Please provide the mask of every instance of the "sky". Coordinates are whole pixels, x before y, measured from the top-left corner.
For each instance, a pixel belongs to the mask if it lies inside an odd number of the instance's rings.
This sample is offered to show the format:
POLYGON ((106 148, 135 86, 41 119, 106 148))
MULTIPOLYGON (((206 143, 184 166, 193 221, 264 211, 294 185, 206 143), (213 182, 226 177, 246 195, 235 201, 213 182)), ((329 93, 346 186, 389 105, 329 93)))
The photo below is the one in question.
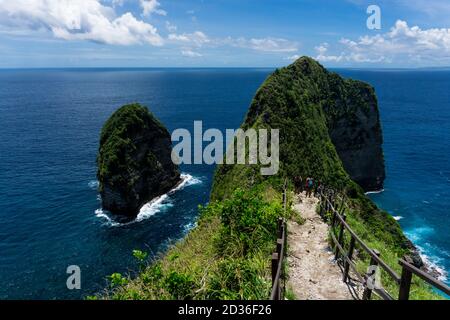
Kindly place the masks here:
POLYGON ((328 67, 385 68, 450 67, 450 0, 261 0, 8 0, 0 0, 0 68, 129 67, 277 67, 287 65, 303 55, 311 56, 328 67), (380 29, 368 28, 367 19, 371 21, 373 12, 367 12, 369 5, 376 5, 380 10, 380 29))

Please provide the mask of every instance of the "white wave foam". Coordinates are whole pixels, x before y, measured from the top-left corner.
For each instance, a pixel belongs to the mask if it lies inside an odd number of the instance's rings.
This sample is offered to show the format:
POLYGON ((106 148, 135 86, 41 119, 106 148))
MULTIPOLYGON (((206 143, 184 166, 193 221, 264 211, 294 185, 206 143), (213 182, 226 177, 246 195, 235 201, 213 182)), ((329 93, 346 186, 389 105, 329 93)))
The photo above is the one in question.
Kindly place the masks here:
POLYGON ((385 191, 383 188, 382 190, 374 191, 370 191, 365 193, 366 195, 375 194, 380 194, 384 192, 385 191))
POLYGON ((195 228, 196 228, 197 224, 197 222, 191 222, 184 226, 184 232, 187 234, 188 233, 195 228))
POLYGON ((97 217, 105 220, 107 225, 114 227, 122 225, 120 223, 115 221, 109 217, 109 215, 104 212, 103 209, 97 209, 95 212, 95 213, 97 217))
POLYGON ((425 253, 425 250, 421 247, 416 245, 416 246, 423 261, 427 267, 429 272, 436 275, 438 280, 445 282, 448 280, 448 274, 446 270, 442 267, 440 265, 442 259, 438 257, 429 255, 425 253))
POLYGON ((120 223, 115 221, 109 216, 101 209, 96 210, 96 216, 106 220, 108 225, 113 227, 130 225, 131 224, 141 222, 155 215, 156 214, 174 206, 170 197, 174 193, 185 188, 186 187, 202 183, 202 180, 193 176, 189 174, 181 174, 181 182, 173 189, 167 193, 161 196, 154 199, 148 203, 143 206, 140 211, 135 220, 125 223, 120 223))
POLYGON ((401 216, 393 216, 393 218, 397 221, 399 221, 403 219, 405 217, 401 216))
POLYGON ((429 272, 437 276, 438 280, 442 281, 444 282, 448 280, 448 274, 446 270, 440 265, 443 259, 430 253, 433 252, 440 251, 440 254, 448 254, 448 252, 442 252, 442 250, 433 246, 425 240, 428 235, 433 233, 434 229, 428 226, 423 226, 421 227, 414 228, 411 230, 405 230, 405 234, 414 244, 417 249, 420 256, 427 267, 429 272))
POLYGON ((149 218, 169 207, 173 207, 173 205, 170 201, 168 194, 166 194, 154 199, 150 202, 144 205, 141 209, 134 222, 140 222, 149 218))
POLYGON ((191 176, 193 175, 187 174, 181 174, 181 177, 182 181, 176 188, 169 192, 169 194, 170 194, 177 191, 182 189, 188 186, 196 185, 197 184, 201 184, 202 182, 203 181, 198 178, 191 176))
POLYGON ((97 190, 99 186, 99 181, 95 180, 93 180, 88 183, 89 188, 94 189, 92 190, 97 190))

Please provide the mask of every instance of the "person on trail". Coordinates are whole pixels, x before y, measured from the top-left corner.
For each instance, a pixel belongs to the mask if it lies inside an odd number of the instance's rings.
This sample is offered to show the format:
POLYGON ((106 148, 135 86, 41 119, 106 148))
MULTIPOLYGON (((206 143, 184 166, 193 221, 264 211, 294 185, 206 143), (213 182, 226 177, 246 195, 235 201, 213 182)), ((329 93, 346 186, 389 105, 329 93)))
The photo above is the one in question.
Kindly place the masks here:
POLYGON ((314 192, 315 197, 318 197, 320 195, 321 189, 321 182, 320 180, 316 183, 315 187, 314 192))
POLYGON ((310 177, 307 180, 307 197, 311 197, 312 195, 313 190, 314 186, 314 179, 310 177))
POLYGON ((302 193, 303 191, 303 180, 301 176, 296 176, 294 181, 296 193, 302 193))

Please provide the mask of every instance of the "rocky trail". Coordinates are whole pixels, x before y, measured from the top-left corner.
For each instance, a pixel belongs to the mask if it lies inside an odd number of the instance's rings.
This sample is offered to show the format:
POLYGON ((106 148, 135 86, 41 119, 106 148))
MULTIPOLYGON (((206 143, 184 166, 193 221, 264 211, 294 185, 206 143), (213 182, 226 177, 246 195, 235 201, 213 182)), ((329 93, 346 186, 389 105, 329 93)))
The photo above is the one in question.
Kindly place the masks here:
POLYGON ((317 198, 307 198, 305 194, 300 194, 295 196, 294 206, 294 210, 306 221, 301 225, 293 221, 288 221, 288 257, 289 271, 288 284, 298 300, 352 300, 356 297, 351 287, 350 287, 342 281, 342 273, 340 268, 334 260, 334 255, 331 250, 328 243, 328 226, 316 212, 316 208, 319 202, 317 198))

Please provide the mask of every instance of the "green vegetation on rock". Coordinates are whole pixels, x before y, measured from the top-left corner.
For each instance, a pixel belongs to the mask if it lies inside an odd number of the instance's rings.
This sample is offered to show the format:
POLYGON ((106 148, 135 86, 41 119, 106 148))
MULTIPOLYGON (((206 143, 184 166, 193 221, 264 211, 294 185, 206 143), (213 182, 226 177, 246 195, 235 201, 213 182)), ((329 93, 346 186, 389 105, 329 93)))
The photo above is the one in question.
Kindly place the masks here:
POLYGON ((113 114, 105 124, 101 133, 98 160, 98 179, 100 183, 99 189, 102 196, 103 208, 114 213, 132 216, 137 214, 142 205, 154 198, 167 192, 180 181, 180 175, 177 168, 171 160, 171 143, 170 136, 166 128, 144 107, 138 104, 131 104, 122 107, 113 114))

